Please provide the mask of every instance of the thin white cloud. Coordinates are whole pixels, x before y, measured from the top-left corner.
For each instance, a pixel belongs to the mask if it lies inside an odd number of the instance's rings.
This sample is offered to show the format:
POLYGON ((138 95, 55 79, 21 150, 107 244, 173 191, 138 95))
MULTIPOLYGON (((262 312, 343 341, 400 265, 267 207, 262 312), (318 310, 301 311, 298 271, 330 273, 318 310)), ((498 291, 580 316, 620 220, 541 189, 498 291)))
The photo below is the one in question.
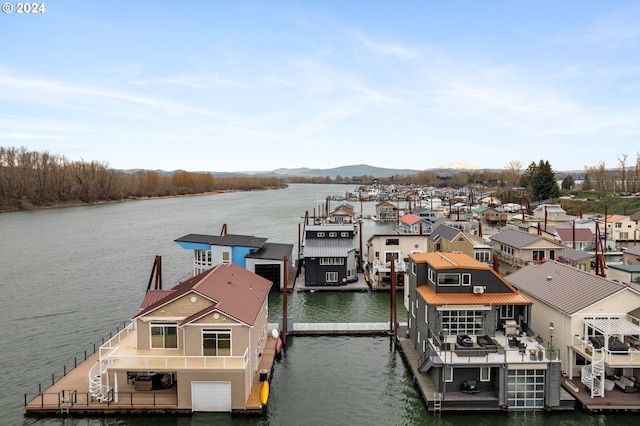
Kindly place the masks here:
POLYGON ((351 33, 352 37, 356 39, 364 49, 379 55, 396 57, 402 59, 408 59, 416 57, 417 53, 410 48, 396 44, 377 42, 372 41, 371 39, 359 33, 351 33))

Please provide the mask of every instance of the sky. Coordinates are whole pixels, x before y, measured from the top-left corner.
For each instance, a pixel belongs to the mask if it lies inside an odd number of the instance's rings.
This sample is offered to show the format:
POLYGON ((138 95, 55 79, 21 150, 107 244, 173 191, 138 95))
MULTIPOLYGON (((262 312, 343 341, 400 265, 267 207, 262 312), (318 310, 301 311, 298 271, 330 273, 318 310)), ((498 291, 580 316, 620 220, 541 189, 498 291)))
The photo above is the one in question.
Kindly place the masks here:
POLYGON ((100 161, 118 169, 150 169, 200 171, 267 171, 282 168, 329 168, 355 164, 421 170, 461 162, 481 168, 503 168, 509 164, 548 161, 555 171, 578 170, 604 162, 607 167, 618 167, 623 155, 634 165, 640 150, 640 1, 524 1, 384 1, 380 0, 278 1, 116 1, 54 1, 45 1, 42 13, 17 14, 17 2, 8 2, 12 11, 0 15, 0 145, 59 155, 73 161, 100 161))

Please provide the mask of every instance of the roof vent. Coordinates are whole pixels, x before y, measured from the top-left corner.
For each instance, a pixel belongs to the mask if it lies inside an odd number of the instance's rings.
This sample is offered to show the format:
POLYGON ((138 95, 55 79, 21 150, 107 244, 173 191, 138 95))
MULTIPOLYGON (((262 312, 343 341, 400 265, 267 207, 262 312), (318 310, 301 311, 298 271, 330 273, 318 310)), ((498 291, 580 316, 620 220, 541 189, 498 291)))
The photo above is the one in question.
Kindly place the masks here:
POLYGON ((552 280, 552 276, 547 276, 546 279, 547 281, 551 281, 552 280))

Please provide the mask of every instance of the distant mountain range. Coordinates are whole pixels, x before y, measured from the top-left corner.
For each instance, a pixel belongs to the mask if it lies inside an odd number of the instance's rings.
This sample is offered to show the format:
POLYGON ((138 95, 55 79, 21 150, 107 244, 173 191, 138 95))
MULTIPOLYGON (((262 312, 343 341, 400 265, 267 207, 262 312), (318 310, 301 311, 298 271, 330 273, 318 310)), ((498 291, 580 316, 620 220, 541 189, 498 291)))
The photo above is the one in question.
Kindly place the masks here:
MULTIPOLYGON (((327 177, 334 179, 338 176, 346 177, 361 176, 372 176, 376 178, 385 178, 396 175, 411 175, 426 171, 435 173, 444 176, 449 176, 456 173, 465 171, 470 172, 481 170, 486 170, 498 172, 504 169, 488 169, 462 162, 456 162, 439 167, 423 170, 409 169, 397 169, 377 167, 364 164, 343 166, 334 168, 324 169, 300 168, 291 169, 287 168, 282 168, 271 171, 249 171, 227 172, 219 172, 201 171, 201 173, 210 173, 217 177, 235 177, 244 176, 267 177, 305 177, 309 178, 316 177, 327 177)), ((153 170, 162 175, 170 175, 184 170, 167 171, 159 170, 153 170)), ((136 173, 143 170, 138 169, 131 169, 127 170, 118 170, 127 173, 136 173)))

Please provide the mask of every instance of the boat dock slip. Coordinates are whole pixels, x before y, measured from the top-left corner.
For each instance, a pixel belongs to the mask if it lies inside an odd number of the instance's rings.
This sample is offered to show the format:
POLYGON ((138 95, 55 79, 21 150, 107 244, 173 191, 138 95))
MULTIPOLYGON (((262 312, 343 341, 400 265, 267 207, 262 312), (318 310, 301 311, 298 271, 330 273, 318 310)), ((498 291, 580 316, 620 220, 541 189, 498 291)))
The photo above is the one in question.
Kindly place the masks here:
MULTIPOLYGON (((390 331, 390 327, 389 322, 344 323, 297 323, 293 322, 292 327, 288 327, 288 334, 293 336, 312 335, 387 335, 390 331)), ((269 324, 269 328, 277 328, 280 324, 269 324)), ((406 327, 406 323, 399 323, 400 327, 406 327)))

